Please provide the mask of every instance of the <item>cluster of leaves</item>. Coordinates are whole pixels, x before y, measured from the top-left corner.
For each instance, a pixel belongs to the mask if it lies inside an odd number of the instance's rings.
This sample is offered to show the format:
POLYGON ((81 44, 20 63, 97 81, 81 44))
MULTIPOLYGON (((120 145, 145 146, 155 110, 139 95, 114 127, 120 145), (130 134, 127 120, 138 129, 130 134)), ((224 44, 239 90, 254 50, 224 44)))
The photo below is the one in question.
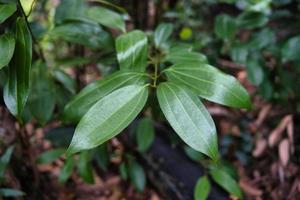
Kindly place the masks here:
MULTIPOLYGON (((249 109, 251 105, 249 96, 246 91, 235 78, 208 64, 207 58, 202 54, 191 50, 190 45, 179 43, 170 39, 173 31, 173 25, 166 23, 160 24, 153 33, 148 36, 143 31, 137 30, 126 32, 125 22, 122 15, 106 7, 93 4, 89 5, 82 0, 63 0, 55 10, 55 15, 48 23, 48 27, 44 27, 40 24, 29 23, 27 15, 19 1, 7 4, 1 4, 0 10, 6 6, 4 14, 0 19, 1 23, 8 19, 11 20, 0 39, 1 74, 4 91, 3 95, 5 103, 10 112, 21 122, 35 118, 40 124, 44 124, 54 117, 59 117, 65 122, 78 123, 70 145, 67 151, 67 158, 59 179, 62 183, 67 180, 75 167, 80 175, 86 182, 93 183, 93 177, 91 166, 91 160, 96 159, 95 154, 104 155, 97 151, 106 152, 104 143, 118 134, 123 130, 145 109, 151 112, 143 112, 144 118, 139 121, 136 132, 136 138, 139 151, 144 152, 149 148, 154 137, 154 128, 153 121, 163 114, 171 126, 182 140, 193 149, 207 155, 215 161, 219 158, 218 153, 216 129, 212 118, 202 103, 203 99, 231 107, 249 109), (62 69, 62 65, 81 65, 100 62, 111 67, 113 72, 119 68, 116 72, 110 73, 102 79, 89 84, 67 102, 77 89, 75 80, 62 69), (72 55, 71 60, 68 53, 72 51, 72 47, 76 49, 87 49, 90 54, 87 59, 82 53, 79 57, 72 55), (110 30, 116 30, 119 34, 115 40, 110 30), (36 52, 32 69, 32 49, 36 52), (32 45, 33 37, 38 39, 38 44, 32 45), (52 54, 43 56, 44 51, 52 54), (55 107, 59 112, 54 114, 55 107), (72 154, 80 152, 79 156, 72 154), (93 151, 86 151, 96 147, 93 151)), ((129 178, 138 190, 142 190, 145 184, 144 172, 140 165, 130 156, 125 156, 124 161, 119 168, 124 179, 129 178)), ((37 159, 37 163, 48 163, 53 161, 65 152, 65 146, 44 153, 37 159)), ((230 190, 221 181, 224 177, 227 181, 222 169, 212 167, 211 172, 212 178, 231 193, 240 197, 242 193, 230 190)), ((189 30, 184 28, 181 32, 181 38, 189 38, 189 30)), ((122 9, 103 1, 99 2, 124 13, 122 9)), ((233 31, 225 32, 231 37, 233 31)))

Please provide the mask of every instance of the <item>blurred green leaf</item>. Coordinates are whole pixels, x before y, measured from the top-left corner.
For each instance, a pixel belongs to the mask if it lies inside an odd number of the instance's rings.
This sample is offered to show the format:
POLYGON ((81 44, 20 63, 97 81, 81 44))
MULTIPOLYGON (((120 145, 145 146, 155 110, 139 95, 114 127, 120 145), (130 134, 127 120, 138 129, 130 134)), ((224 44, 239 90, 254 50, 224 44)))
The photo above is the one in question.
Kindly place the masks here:
POLYGON ((123 180, 127 180, 128 178, 128 169, 126 168, 128 168, 126 164, 127 163, 122 162, 120 166, 119 164, 119 171, 120 175, 123 180))
POLYGON ((103 144, 98 147, 94 149, 93 154, 94 152, 94 157, 99 167, 105 171, 107 171, 107 170, 109 163, 109 158, 110 160, 109 153, 107 148, 107 144, 103 143, 105 144, 103 144))
POLYGON ((32 56, 32 41, 30 33, 25 21, 23 18, 19 18, 16 20, 15 41, 16 39, 14 56, 9 64, 8 71, 8 79, 5 86, 4 91, 4 95, 3 93, 5 103, 11 113, 15 116, 20 119, 24 108, 28 98, 29 92, 30 80, 30 76, 32 56))
POLYGON ((293 61, 294 60, 300 60, 300 36, 296 36, 287 40, 282 49, 281 50, 282 57, 284 61, 289 60, 293 61))
POLYGON ((249 95, 243 86, 232 76, 226 74, 222 72, 216 68, 207 64, 189 63, 188 65, 180 64, 173 65, 172 67, 168 68, 165 72, 169 80, 173 81, 177 83, 185 85, 193 91, 198 95, 208 100, 224 105, 237 108, 244 108, 249 109, 251 106, 250 98, 249 95))
POLYGON ((79 158, 78 163, 77 165, 79 174, 86 183, 92 184, 94 183, 94 179, 92 166, 91 161, 91 156, 89 151, 85 151, 81 152, 79 158))
POLYGON ((88 85, 67 104, 64 110, 63 119, 67 121, 79 121, 82 116, 98 101, 115 90, 128 85, 133 84, 144 84, 147 77, 146 74, 136 72, 126 71, 119 71, 107 77, 102 80, 96 81, 88 85))
POLYGON ((67 154, 69 155, 86 149, 90 149, 102 144, 115 136, 120 133, 123 129, 127 127, 132 120, 137 116, 144 106, 146 102, 148 95, 148 88, 146 85, 142 86, 136 85, 130 85, 119 89, 113 92, 101 99, 93 106, 89 110, 80 121, 76 128, 75 132, 68 150, 67 154))
POLYGON ((54 69, 56 70, 53 70, 53 75, 55 79, 59 82, 69 91, 73 94, 75 94, 76 90, 76 81, 69 75, 62 70, 58 69, 54 69))
POLYGON ((10 188, 0 188, 0 197, 12 197, 10 198, 24 196, 25 194, 25 193, 19 190, 14 189, 10 188))
POLYGON ((111 10, 107 9, 103 7, 91 7, 86 12, 89 19, 93 20, 93 21, 109 28, 122 30, 122 32, 126 32, 125 22, 122 16, 119 14, 111 10))
POLYGON ((200 53, 187 51, 185 50, 179 49, 175 49, 177 50, 171 50, 167 55, 165 59, 165 61, 167 61, 171 62, 175 64, 186 64, 188 65, 190 63, 207 63, 207 59, 206 56, 200 53))
POLYGON ((252 83, 257 86, 261 84, 264 78, 264 72, 262 68, 258 62, 254 60, 250 59, 247 63, 247 68, 246 66, 247 72, 247 77, 251 83, 252 83))
MULTIPOLYGON (((0 179, 2 179, 4 178, 5 171, 10 161, 14 148, 14 146, 10 146, 3 154, 0 159, 0 179)), ((1 180, 0 181, 1 183, 1 180)))
POLYGON ((216 167, 215 167, 210 170, 210 173, 214 181, 229 193, 241 199, 242 199, 243 195, 241 190, 237 182, 225 171, 220 168, 216 167))
POLYGON ((44 139, 45 139, 50 141, 52 145, 53 145, 56 147, 68 147, 69 144, 72 138, 73 134, 75 130, 75 128, 71 127, 59 127, 51 129, 45 134, 44 139))
POLYGON ((196 162, 198 162, 204 159, 205 158, 204 154, 201 153, 188 146, 184 146, 184 151, 188 157, 192 160, 196 162))
POLYGON ((129 164, 128 168, 130 181, 131 181, 134 186, 136 190, 140 192, 143 191, 146 183, 146 178, 145 173, 142 167, 135 161, 130 161, 129 164))
POLYGON ((55 20, 54 20, 56 24, 60 24, 67 21, 74 20, 78 20, 87 21, 87 19, 85 15, 85 12, 87 8, 86 3, 85 5, 84 0, 62 0, 59 5, 56 9, 55 14, 55 20))
POLYGON ((86 46, 92 49, 98 49, 102 48, 107 49, 112 49, 113 45, 113 41, 111 35, 108 34, 108 33, 101 29, 101 27, 96 25, 92 23, 83 22, 75 21, 70 22, 57 26, 50 32, 50 36, 54 39, 58 39, 60 38, 69 42, 86 46))
POLYGON ((135 30, 128 33, 124 34, 120 36, 116 39, 116 46, 117 56, 119 63, 120 69, 131 69, 137 71, 144 72, 147 66, 147 63, 148 41, 147 37, 144 32, 137 30, 135 30))
POLYGON ((210 115, 204 106, 199 99, 197 95, 191 92, 186 88, 181 86, 181 84, 175 84, 171 82, 162 83, 158 86, 157 93, 159 104, 166 118, 172 127, 175 131, 181 138, 187 144, 194 149, 209 156, 210 157, 215 160, 218 158, 218 149, 217 144, 216 129, 213 121, 210 115))
POLYGON ((169 23, 162 23, 158 25, 159 26, 155 29, 154 36, 154 43, 156 47, 162 48, 164 44, 169 38, 171 35, 173 31, 173 25, 169 23))
POLYGON ((52 162, 59 158, 61 155, 65 153, 66 149, 64 148, 56 148, 58 149, 53 149, 45 152, 39 155, 36 160, 37 164, 47 164, 52 162))
MULTIPOLYGON (((4 66, 8 65, 8 64, 13 56, 13 55, 15 48, 15 40, 14 35, 10 33, 7 33, 0 36, 0 71, 4 66)), ((1 11, 1 7, 0 9, 1 11)))
POLYGON ((258 12, 244 12, 238 16, 236 20, 239 27, 247 29, 252 29, 261 27, 267 24, 268 20, 268 16, 262 13, 258 12))
POLYGON ((150 147, 154 140, 155 134, 154 126, 153 122, 150 117, 145 117, 140 120, 137 127, 137 139, 138 149, 140 152, 144 152, 150 147))
POLYGON ((0 24, 1 24, 15 12, 17 8, 16 9, 16 4, 14 3, 10 3, 8 4, 0 4, 0 24))
POLYGON ((230 16, 225 14, 221 14, 223 15, 218 15, 215 19, 215 32, 218 37, 224 40, 229 40, 234 38, 235 34, 237 29, 235 20, 230 16))
POLYGON ((59 177, 59 182, 61 183, 65 183, 69 178, 72 174, 75 164, 73 159, 74 158, 71 157, 67 158, 61 171, 59 177))
POLYGON ((197 200, 206 200, 209 194, 211 187, 211 186, 210 182, 207 176, 203 176, 199 178, 196 184, 194 192, 194 199, 197 200))

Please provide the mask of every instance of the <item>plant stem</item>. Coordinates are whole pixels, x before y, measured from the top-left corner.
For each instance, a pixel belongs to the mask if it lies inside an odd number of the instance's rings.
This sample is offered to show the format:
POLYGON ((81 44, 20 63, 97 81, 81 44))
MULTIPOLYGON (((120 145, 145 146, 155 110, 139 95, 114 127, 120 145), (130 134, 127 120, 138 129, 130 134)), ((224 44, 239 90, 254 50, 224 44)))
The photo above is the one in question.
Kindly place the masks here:
POLYGON ((158 73, 158 63, 159 63, 158 59, 155 59, 154 68, 154 78, 153 87, 156 87, 157 83, 158 73))

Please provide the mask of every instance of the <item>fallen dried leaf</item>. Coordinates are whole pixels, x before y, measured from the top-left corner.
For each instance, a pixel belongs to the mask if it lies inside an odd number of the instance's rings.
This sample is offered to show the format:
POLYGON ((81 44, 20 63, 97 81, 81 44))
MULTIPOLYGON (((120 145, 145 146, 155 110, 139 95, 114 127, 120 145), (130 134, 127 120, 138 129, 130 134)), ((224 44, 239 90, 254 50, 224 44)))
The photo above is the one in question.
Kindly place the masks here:
POLYGON ((245 193, 251 196, 258 197, 262 195, 263 194, 262 190, 259 189, 250 184, 248 181, 244 180, 240 180, 240 183, 239 181, 240 186, 245 193))
POLYGON ((291 121, 292 117, 291 115, 288 115, 284 117, 279 124, 271 133, 268 139, 268 142, 270 147, 274 147, 279 142, 282 137, 282 135, 287 126, 290 121, 291 121))
POLYGON ((260 138, 262 139, 258 139, 256 142, 254 152, 253 150, 252 154, 254 157, 259 157, 263 154, 266 149, 267 145, 267 143, 266 139, 260 138))
POLYGON ((287 139, 285 139, 281 141, 279 145, 279 155, 281 163, 284 166, 286 166, 289 160, 290 155, 289 140, 287 139))

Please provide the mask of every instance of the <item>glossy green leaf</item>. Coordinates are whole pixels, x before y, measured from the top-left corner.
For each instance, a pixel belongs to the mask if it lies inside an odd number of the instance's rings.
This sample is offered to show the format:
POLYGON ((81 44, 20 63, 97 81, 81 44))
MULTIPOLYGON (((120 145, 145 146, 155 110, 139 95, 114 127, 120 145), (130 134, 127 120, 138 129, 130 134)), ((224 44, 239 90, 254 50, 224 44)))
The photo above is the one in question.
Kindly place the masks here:
POLYGON ((146 178, 145 173, 142 167, 135 161, 130 161, 128 166, 129 176, 131 182, 134 186, 136 190, 140 192, 143 191, 146 183, 146 178))
POLYGON ((209 194, 211 187, 210 181, 209 180, 207 176, 202 176, 204 177, 200 177, 197 182, 195 187, 194 194, 194 199, 197 200, 206 200, 209 194))
POLYGON ((177 50, 170 51, 167 55, 165 59, 165 61, 167 61, 171 62, 175 64, 181 64, 198 63, 207 63, 207 59, 206 56, 200 53, 188 51, 184 49, 183 50, 179 49, 175 49, 177 50))
POLYGON ((144 152, 150 147, 153 142, 155 135, 154 125, 152 120, 150 118, 146 117, 139 121, 137 128, 137 139, 138 149, 140 152, 144 152))
POLYGON ((163 44, 168 40, 171 35, 173 31, 173 25, 169 23, 161 23, 156 29, 154 33, 154 43, 156 47, 163 47, 163 44))
POLYGON ((53 113, 56 101, 55 94, 55 90, 54 83, 52 78, 49 74, 45 65, 45 64, 38 63, 32 66, 31 81, 30 94, 28 100, 28 104, 27 104, 31 114, 39 123, 43 125, 52 117, 52 113, 53 113))
POLYGON ((199 99, 197 95, 193 93, 185 87, 182 87, 181 84, 175 84, 171 82, 166 82, 159 85, 157 91, 157 95, 160 106, 166 118, 172 127, 185 143, 196 150, 205 154, 212 158, 214 160, 218 158, 218 152, 216 130, 215 125, 209 113, 199 99))
POLYGON ((13 34, 9 33, 8 33, 0 36, 0 69, 7 65, 9 65, 8 64, 13 56, 14 51, 15 47, 15 40, 13 34))
POLYGON ((81 152, 79 158, 77 168, 78 166, 78 170, 79 174, 86 183, 92 184, 94 183, 94 179, 92 166, 91 161, 90 152, 86 151, 82 151, 84 152, 81 152))
POLYGON ((74 160, 72 157, 68 157, 70 158, 67 158, 63 167, 60 173, 59 178, 59 182, 61 183, 65 183, 69 178, 71 176, 75 165, 74 160))
POLYGON ((118 62, 119 60, 120 69, 131 69, 137 71, 141 71, 141 72, 145 71, 147 65, 147 61, 148 43, 147 36, 143 32, 138 30, 134 30, 134 31, 124 34, 118 37, 116 41, 116 47, 118 62))
POLYGON ((64 1, 60 1, 60 3, 55 12, 55 16, 54 20, 56 24, 60 24, 67 21, 72 20, 78 20, 85 21, 89 20, 87 19, 85 14, 87 7, 84 1, 85 0, 62 0, 64 1))
POLYGON ((294 60, 300 60, 300 36, 296 36, 287 40, 282 49, 281 48, 281 53, 284 60, 284 61, 289 60, 293 61, 294 60))
POLYGON ((166 70, 167 78, 175 82, 183 84, 192 90, 197 94, 202 97, 210 101, 229 106, 239 108, 245 108, 249 109, 251 106, 250 98, 247 92, 235 78, 222 72, 216 68, 207 64, 194 64, 190 63, 187 65, 182 64, 174 65, 166 70))
POLYGON ((5 171, 10 161, 14 148, 14 146, 11 146, 8 148, 7 149, 1 157, 0 160, 0 179, 3 179, 5 174, 5 171))
POLYGON ((79 121, 82 116, 99 100, 110 93, 119 88, 127 85, 134 84, 144 84, 147 78, 146 74, 138 73, 140 72, 123 71, 119 71, 103 79, 92 83, 86 87, 78 94, 72 99, 72 101, 67 104, 64 110, 63 118, 67 121, 79 121))
POLYGON ((4 89, 4 100, 8 108, 13 115, 20 118, 22 112, 25 106, 29 94, 30 76, 31 65, 32 55, 32 41, 31 36, 25 21, 23 18, 18 18, 16 21, 16 26, 15 39, 16 39, 14 55, 9 65, 8 72, 8 79, 4 89))
POLYGON ((122 16, 119 14, 111 10, 107 9, 103 7, 92 7, 87 10, 87 14, 88 18, 100 24, 109 28, 116 29, 118 29, 124 32, 126 32, 125 22, 122 16))
POLYGON ((65 153, 66 149, 64 148, 56 148, 58 149, 53 149, 45 152, 38 156, 38 158, 36 160, 37 163, 40 164, 45 164, 50 163, 54 161, 60 157, 61 155, 65 153))
POLYGON ((225 14, 221 15, 218 15, 215 20, 215 32, 218 37, 224 40, 226 39, 228 40, 234 38, 236 32, 236 28, 237 29, 235 20, 230 16, 225 14))
POLYGON ((224 189, 231 194, 241 199, 243 195, 242 196, 242 192, 237 182, 225 171, 219 168, 213 168, 210 172, 211 175, 214 181, 224 189))
POLYGON ((265 14, 258 12, 244 12, 236 18, 238 26, 242 28, 249 29, 258 28, 263 26, 268 23, 268 18, 265 14))
POLYGON ((61 25, 57 26, 50 32, 50 36, 54 39, 58 39, 60 38, 69 42, 86 46, 92 49, 97 49, 104 48, 111 49, 113 45, 112 37, 99 26, 95 24, 91 23, 77 21, 73 21, 71 22, 65 23, 61 25))
POLYGON ((76 128, 73 138, 68 150, 69 155, 85 149, 90 149, 97 146, 102 144, 108 140, 119 134, 122 130, 128 126, 131 121, 135 118, 145 105, 148 95, 148 88, 146 85, 142 86, 136 85, 130 85, 119 89, 113 92, 101 99, 93 106, 90 109, 84 116, 81 120, 76 128))
POLYGON ((14 189, 10 188, 0 188, 0 197, 12 197, 10 198, 24 196, 25 194, 25 193, 19 190, 14 189))
POLYGON ((7 4, 0 4, 0 24, 1 24, 8 18, 16 11, 16 4, 14 3, 11 3, 7 4))

